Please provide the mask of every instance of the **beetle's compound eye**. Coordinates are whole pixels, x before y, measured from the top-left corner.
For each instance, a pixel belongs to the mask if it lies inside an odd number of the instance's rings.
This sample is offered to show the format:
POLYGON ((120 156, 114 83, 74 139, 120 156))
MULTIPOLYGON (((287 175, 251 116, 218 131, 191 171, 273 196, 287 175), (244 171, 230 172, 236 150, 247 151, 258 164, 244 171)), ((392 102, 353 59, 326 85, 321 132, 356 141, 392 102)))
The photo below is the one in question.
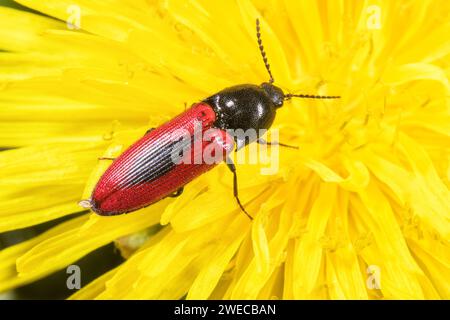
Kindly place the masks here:
POLYGON ((278 87, 274 86, 273 84, 265 82, 267 83, 261 83, 261 88, 264 90, 276 107, 280 107, 283 105, 284 99, 284 94, 282 90, 278 87))

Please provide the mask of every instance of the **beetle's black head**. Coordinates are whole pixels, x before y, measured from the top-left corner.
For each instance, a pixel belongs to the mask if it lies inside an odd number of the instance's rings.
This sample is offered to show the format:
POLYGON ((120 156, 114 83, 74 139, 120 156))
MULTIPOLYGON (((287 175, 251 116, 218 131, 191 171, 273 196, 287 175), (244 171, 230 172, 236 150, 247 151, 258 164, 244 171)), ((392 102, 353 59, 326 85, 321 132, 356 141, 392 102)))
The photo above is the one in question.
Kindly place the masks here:
POLYGON ((216 119, 214 126, 223 130, 234 131, 234 137, 236 141, 238 149, 258 138, 261 129, 269 129, 273 122, 276 114, 276 109, 282 105, 284 97, 283 92, 279 88, 267 83, 260 85, 244 84, 226 88, 202 101, 204 101, 212 107, 216 115, 216 119), (250 134, 252 132, 252 136, 247 138, 239 136, 242 132, 250 134))
POLYGON ((209 97, 203 101, 209 104, 215 112, 216 116, 216 120, 214 126, 221 129, 229 129, 236 130, 241 129, 245 131, 249 129, 257 130, 269 128, 274 120, 277 108, 283 104, 283 92, 279 88, 267 83, 260 86, 249 84, 243 84, 223 89, 217 93, 209 97))
POLYGON ((276 108, 278 108, 282 106, 285 99, 285 96, 282 90, 278 87, 268 82, 261 83, 261 87, 265 92, 272 102, 276 108))

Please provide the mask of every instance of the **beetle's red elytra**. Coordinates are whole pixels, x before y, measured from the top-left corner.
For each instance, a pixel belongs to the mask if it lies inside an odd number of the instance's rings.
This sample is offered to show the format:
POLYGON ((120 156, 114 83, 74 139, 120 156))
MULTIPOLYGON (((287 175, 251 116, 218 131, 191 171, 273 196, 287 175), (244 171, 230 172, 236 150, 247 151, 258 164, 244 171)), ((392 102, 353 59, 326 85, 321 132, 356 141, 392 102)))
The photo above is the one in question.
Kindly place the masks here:
MULTIPOLYGON (((176 147, 175 143, 180 141, 183 130, 193 135, 195 123, 201 121, 202 133, 211 128, 213 135, 211 141, 202 141, 201 152, 211 144, 215 144, 222 149, 225 156, 234 148, 233 139, 223 130, 212 128, 215 118, 215 114, 211 107, 199 102, 172 120, 149 132, 136 142, 112 163, 100 179, 95 188, 91 198, 92 204, 92 210, 102 215, 114 215, 133 211, 146 206, 176 192, 183 186, 216 165, 209 164, 204 161, 197 165, 194 161, 183 161, 179 164, 174 163, 172 155, 176 147), (228 144, 221 143, 228 140, 228 144)), ((192 148, 188 155, 192 160, 196 159, 196 148, 192 148)))
POLYGON ((168 196, 179 196, 186 184, 202 174, 210 170, 220 161, 225 161, 233 176, 234 196, 241 210, 252 219, 239 200, 236 167, 228 155, 233 149, 238 150, 253 142, 294 147, 276 142, 266 142, 257 135, 251 139, 236 133, 251 129, 260 132, 270 128, 275 118, 276 110, 282 106, 285 101, 294 97, 316 99, 336 99, 340 96, 325 96, 294 94, 286 94, 278 87, 273 84, 274 80, 266 56, 261 38, 259 20, 256 21, 257 40, 264 63, 270 77, 269 81, 260 85, 244 84, 227 88, 193 105, 181 114, 157 128, 149 130, 144 136, 133 144, 112 163, 97 183, 90 198, 79 202, 82 207, 88 208, 101 215, 111 216, 131 212, 152 204, 168 196), (208 134, 208 139, 202 139, 199 145, 196 136, 196 127, 200 127, 201 135, 208 134), (210 162, 204 157, 205 153, 215 160, 210 162))

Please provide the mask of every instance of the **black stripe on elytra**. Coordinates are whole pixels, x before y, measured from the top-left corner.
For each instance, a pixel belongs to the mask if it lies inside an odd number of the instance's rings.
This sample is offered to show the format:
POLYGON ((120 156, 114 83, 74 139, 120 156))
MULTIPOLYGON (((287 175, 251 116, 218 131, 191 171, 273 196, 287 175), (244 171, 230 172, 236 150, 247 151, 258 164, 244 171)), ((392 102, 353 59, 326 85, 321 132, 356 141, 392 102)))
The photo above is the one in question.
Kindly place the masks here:
POLYGON ((179 140, 173 141, 155 148, 152 148, 145 152, 142 158, 135 162, 127 171, 128 173, 124 182, 124 187, 130 187, 144 183, 149 183, 160 178, 173 169, 174 169, 177 164, 172 160, 172 153, 178 153, 178 155, 185 155, 190 151, 193 144, 194 136, 192 136, 189 140, 181 138, 179 140), (186 147, 186 150, 183 152, 186 147))

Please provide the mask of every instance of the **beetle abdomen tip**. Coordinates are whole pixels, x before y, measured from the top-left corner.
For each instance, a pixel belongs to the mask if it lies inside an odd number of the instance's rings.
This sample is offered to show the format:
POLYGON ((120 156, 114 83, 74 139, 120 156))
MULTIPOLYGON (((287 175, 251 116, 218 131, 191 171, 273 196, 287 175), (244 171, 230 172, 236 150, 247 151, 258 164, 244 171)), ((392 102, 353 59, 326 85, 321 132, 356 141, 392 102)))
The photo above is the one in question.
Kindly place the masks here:
POLYGON ((79 200, 78 205, 86 209, 89 209, 93 207, 93 204, 91 199, 85 199, 80 201, 79 200))

